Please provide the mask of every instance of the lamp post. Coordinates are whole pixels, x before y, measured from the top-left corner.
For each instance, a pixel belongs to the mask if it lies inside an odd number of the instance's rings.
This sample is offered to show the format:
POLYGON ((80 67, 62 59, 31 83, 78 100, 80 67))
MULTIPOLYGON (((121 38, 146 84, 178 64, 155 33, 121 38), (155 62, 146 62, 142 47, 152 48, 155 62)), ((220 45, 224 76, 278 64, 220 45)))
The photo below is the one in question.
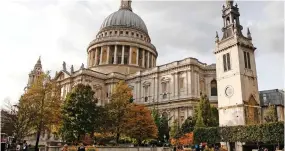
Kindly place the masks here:
POLYGON ((39 147, 38 147, 40 135, 42 130, 43 122, 43 113, 44 103, 46 92, 46 82, 47 84, 46 78, 43 82, 43 97, 41 101, 40 114, 41 112, 40 117, 40 122, 37 129, 38 129, 37 134, 36 140, 35 151, 39 151, 39 147))

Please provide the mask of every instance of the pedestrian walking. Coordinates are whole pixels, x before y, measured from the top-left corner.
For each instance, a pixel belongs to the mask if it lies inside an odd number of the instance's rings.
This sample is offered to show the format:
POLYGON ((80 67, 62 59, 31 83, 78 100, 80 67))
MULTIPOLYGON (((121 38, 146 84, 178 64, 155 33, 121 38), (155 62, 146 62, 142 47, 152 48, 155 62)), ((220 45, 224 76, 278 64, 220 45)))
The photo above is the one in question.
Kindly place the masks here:
POLYGON ((82 144, 78 147, 78 151, 85 151, 85 147, 83 143, 80 143, 82 144))
POLYGON ((24 140, 23 145, 23 151, 28 151, 28 145, 26 141, 27 140, 24 140))

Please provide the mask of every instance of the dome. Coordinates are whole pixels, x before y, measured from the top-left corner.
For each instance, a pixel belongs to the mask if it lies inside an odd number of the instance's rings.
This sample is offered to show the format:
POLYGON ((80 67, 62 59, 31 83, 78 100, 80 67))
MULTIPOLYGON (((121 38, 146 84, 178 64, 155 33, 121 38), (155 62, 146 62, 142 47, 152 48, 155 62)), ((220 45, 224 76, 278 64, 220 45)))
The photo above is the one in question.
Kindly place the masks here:
POLYGON ((129 3, 129 6, 121 6, 121 8, 117 11, 108 16, 104 21, 101 26, 100 30, 101 30, 108 27, 125 27, 134 28, 142 31, 148 34, 148 32, 146 26, 144 22, 137 14, 133 13, 131 7, 129 3))

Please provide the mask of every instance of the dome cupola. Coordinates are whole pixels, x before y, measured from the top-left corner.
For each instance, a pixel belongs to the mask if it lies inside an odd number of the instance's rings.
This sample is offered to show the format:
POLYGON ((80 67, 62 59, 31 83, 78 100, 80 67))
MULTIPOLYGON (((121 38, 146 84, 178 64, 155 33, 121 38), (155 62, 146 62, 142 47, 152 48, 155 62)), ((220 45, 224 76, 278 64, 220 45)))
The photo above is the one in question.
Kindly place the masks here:
POLYGON ((121 5, 119 10, 109 15, 103 22, 99 31, 96 36, 96 38, 89 45, 88 50, 88 68, 99 72, 106 73, 117 72, 125 74, 130 74, 142 70, 150 68, 157 66, 156 65, 157 52, 155 46, 151 44, 151 40, 148 34, 147 28, 144 22, 138 15, 133 12, 131 5, 131 0, 121 0, 121 5))

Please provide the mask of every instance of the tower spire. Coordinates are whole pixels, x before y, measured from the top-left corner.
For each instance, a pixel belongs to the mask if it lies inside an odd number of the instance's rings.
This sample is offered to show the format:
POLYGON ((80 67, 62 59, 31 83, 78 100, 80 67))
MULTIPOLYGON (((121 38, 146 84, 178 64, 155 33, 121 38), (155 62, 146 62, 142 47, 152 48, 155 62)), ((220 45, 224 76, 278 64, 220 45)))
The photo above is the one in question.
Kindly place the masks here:
POLYGON ((217 30, 216 33, 215 42, 219 42, 219 38, 217 30))
POLYGON ((120 9, 126 9, 132 11, 131 2, 133 1, 129 0, 121 0, 121 4, 120 9))
POLYGON ((251 40, 252 40, 251 34, 248 26, 247 31, 247 38, 251 40))
POLYGON ((35 63, 34 69, 41 69, 42 67, 41 60, 41 56, 39 56, 39 60, 38 58, 36 65, 35 63))

